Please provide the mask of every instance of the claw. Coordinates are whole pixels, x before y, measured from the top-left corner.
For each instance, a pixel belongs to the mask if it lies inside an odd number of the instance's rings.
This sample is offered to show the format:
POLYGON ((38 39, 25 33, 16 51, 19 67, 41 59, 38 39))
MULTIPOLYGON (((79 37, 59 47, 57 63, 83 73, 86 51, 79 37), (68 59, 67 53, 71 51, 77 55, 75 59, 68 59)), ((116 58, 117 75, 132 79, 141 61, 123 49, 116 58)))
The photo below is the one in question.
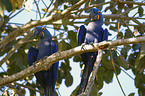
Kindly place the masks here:
POLYGON ((33 62, 34 69, 36 67, 35 64, 44 60, 41 59, 38 61, 33 62))
POLYGON ((81 46, 82 46, 82 50, 86 50, 84 49, 85 43, 82 43, 81 46))
POLYGON ((33 62, 33 65, 35 69, 35 63, 37 62, 33 62))
POLYGON ((94 47, 93 43, 95 42, 90 42, 92 43, 88 43, 94 47))

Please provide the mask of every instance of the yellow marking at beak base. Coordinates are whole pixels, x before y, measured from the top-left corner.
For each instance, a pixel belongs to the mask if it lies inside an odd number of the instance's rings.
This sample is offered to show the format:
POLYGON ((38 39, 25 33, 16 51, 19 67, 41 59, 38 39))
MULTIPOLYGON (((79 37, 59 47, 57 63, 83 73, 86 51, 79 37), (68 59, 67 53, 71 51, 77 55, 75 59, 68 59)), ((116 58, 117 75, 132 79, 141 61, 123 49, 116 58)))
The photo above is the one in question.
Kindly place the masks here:
POLYGON ((99 15, 97 13, 97 20, 99 20, 99 15))
POLYGON ((45 35, 43 31, 42 32, 44 38, 44 34, 45 35))

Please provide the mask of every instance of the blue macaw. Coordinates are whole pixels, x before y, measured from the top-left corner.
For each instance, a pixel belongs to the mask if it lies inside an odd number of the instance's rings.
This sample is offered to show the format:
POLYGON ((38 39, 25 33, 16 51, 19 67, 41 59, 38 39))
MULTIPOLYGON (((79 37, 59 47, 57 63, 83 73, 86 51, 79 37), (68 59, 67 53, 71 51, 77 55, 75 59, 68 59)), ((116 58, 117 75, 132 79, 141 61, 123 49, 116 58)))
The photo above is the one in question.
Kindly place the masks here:
MULTIPOLYGON (((108 31, 106 28, 104 31, 102 27, 103 23, 103 16, 99 9, 95 8, 91 8, 89 16, 90 22, 86 28, 85 27, 84 25, 81 25, 78 31, 77 37, 78 45, 96 43, 106 40, 108 40, 108 31)), ((78 92, 78 94, 80 94, 85 91, 86 86, 91 72, 92 72, 93 67, 98 53, 96 52, 88 52, 81 54, 81 56, 82 60, 85 65, 85 67, 83 71, 82 77, 80 85, 78 92)))
MULTIPOLYGON (((34 32, 35 37, 39 36, 39 40, 38 49, 36 49, 32 47, 29 48, 28 56, 28 60, 30 67, 35 61, 37 62, 46 56, 50 56, 52 54, 59 51, 58 50, 56 43, 52 41, 52 37, 50 33, 46 28, 41 26, 37 26, 34 32)), ((58 72, 58 66, 59 62, 57 62, 53 64, 52 65, 47 71, 43 70, 35 73, 36 78, 37 80, 44 89, 45 96, 55 96, 55 86, 57 78, 58 72)))

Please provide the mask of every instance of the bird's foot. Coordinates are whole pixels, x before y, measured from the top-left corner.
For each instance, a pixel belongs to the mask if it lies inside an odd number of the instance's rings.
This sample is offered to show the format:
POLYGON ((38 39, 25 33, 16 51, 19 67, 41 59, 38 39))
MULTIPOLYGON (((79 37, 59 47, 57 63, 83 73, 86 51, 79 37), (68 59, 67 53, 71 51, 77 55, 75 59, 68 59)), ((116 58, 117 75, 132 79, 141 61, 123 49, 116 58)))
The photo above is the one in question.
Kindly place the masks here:
POLYGON ((83 43, 81 44, 82 48, 80 49, 84 50, 85 43, 83 43))
POLYGON ((39 61, 35 61, 33 64, 34 68, 36 67, 35 64, 39 62, 42 62, 44 60, 40 59, 39 61))
POLYGON ((90 42, 92 43, 88 43, 94 47, 94 42, 90 42))

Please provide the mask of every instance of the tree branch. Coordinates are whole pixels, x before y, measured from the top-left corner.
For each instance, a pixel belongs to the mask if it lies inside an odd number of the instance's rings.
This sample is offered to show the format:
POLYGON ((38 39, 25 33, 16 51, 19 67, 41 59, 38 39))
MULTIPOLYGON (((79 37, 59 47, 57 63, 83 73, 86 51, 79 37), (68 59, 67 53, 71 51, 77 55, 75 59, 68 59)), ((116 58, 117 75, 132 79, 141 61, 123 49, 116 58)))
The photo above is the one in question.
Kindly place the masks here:
POLYGON ((81 94, 77 96, 89 96, 89 95, 91 91, 92 86, 93 86, 96 75, 97 72, 101 61, 102 59, 102 55, 103 53, 101 49, 99 49, 98 52, 97 59, 96 57, 96 62, 94 64, 93 70, 90 75, 87 86, 85 90, 86 91, 81 94))
POLYGON ((145 42, 145 36, 140 36, 142 37, 131 38, 127 39, 119 40, 104 42, 96 43, 88 45, 81 46, 75 47, 75 48, 60 52, 55 53, 50 56, 45 58, 41 61, 35 64, 35 69, 34 66, 31 66, 19 72, 8 77, 6 77, 2 79, 0 79, 1 83, 0 81, 0 86, 13 82, 19 80, 23 79, 28 76, 32 75, 32 74, 42 70, 48 70, 52 64, 60 60, 72 57, 73 56, 84 53, 85 52, 90 52, 97 51, 99 46, 110 46, 110 47, 123 45, 127 44, 140 43, 145 42))
POLYGON ((123 92, 124 96, 126 96, 126 95, 122 87, 118 77, 117 78, 117 73, 115 68, 115 64, 114 63, 112 54, 110 48, 109 51, 111 58, 112 63, 114 70, 117 81, 120 87, 122 92, 123 92))
MULTIPOLYGON (((128 17, 123 15, 117 14, 103 14, 103 18, 110 19, 110 18, 115 19, 125 19, 129 20, 136 19, 143 19, 145 18, 140 18, 128 17)), ((89 18, 89 15, 80 15, 82 16, 75 15, 72 15, 68 16, 62 19, 80 19, 89 18)))
POLYGON ((37 4, 36 0, 34 0, 34 2, 37 8, 39 15, 39 16, 41 20, 41 15, 38 4, 37 4))
POLYGON ((117 2, 125 4, 132 4, 141 5, 145 5, 145 3, 141 2, 137 2, 129 1, 124 1, 120 0, 116 0, 113 2, 117 2))
POLYGON ((16 85, 24 87, 29 89, 35 91, 39 92, 40 94, 44 94, 44 92, 40 90, 35 89, 30 86, 25 85, 17 83, 13 83, 16 85))

